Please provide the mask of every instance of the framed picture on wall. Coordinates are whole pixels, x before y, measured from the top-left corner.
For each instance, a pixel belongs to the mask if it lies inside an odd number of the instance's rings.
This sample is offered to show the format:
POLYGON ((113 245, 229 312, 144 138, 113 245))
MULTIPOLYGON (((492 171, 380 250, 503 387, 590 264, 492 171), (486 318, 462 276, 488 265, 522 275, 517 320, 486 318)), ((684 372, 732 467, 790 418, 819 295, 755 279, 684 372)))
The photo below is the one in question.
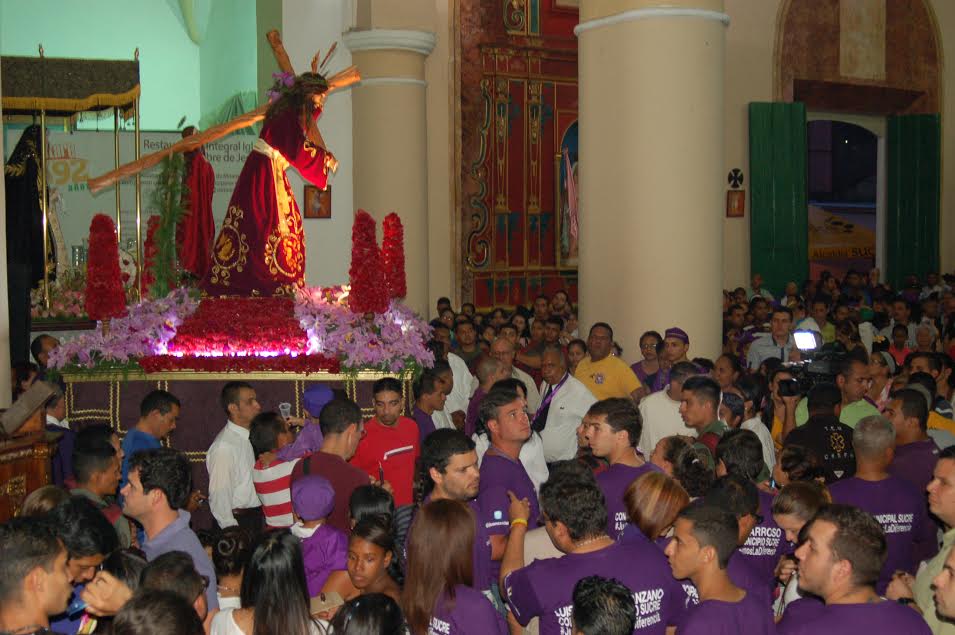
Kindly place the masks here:
POLYGON ((304 195, 303 216, 307 219, 331 219, 331 187, 329 184, 324 191, 312 185, 304 185, 304 195))
POLYGON ((745 204, 745 190, 727 190, 726 213, 726 218, 738 218, 744 216, 745 204))

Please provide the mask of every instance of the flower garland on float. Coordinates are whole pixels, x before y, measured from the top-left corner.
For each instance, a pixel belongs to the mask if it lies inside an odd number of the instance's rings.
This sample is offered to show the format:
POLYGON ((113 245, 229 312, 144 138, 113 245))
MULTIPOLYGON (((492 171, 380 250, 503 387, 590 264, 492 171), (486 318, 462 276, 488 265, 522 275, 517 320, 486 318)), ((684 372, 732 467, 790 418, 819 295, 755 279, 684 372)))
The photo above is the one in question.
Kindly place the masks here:
POLYGON ((130 306, 126 316, 112 320, 110 333, 91 332, 61 346, 51 354, 50 365, 55 371, 77 373, 124 370, 164 371, 245 372, 277 371, 305 374, 316 372, 355 374, 364 370, 415 375, 434 364, 433 355, 426 346, 431 336, 431 327, 397 299, 405 293, 403 234, 400 219, 392 213, 385 222, 385 248, 380 251, 375 238, 375 220, 364 211, 359 211, 354 220, 350 286, 300 288, 294 297, 239 297, 198 299, 198 294, 185 288, 176 289, 164 297, 130 306))

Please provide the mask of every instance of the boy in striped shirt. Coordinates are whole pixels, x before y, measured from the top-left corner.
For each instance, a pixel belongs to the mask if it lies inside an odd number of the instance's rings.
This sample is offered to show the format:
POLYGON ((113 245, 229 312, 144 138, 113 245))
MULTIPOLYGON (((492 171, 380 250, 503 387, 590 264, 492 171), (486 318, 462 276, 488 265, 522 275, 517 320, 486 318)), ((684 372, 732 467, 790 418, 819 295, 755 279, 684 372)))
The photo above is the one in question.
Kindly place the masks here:
POLYGON ((285 419, 275 412, 264 412, 257 415, 250 424, 249 438, 256 460, 253 471, 253 483, 257 496, 261 502, 267 528, 288 528, 294 523, 290 489, 292 472, 299 458, 284 460, 278 458, 275 453, 295 440, 285 419))

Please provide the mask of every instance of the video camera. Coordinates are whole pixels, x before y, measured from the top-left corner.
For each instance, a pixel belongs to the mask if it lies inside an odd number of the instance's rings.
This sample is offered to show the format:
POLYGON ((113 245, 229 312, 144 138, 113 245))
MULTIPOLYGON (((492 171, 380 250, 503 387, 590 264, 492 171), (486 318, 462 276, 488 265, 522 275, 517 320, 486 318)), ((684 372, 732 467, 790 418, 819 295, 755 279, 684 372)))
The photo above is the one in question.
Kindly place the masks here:
POLYGON ((794 336, 795 343, 800 352, 803 361, 784 363, 782 367, 793 375, 793 379, 780 381, 778 385, 779 395, 784 397, 789 396, 799 396, 807 394, 810 388, 819 383, 835 383, 835 378, 843 361, 846 356, 845 352, 837 350, 820 350, 817 334, 812 331, 795 331, 794 336))

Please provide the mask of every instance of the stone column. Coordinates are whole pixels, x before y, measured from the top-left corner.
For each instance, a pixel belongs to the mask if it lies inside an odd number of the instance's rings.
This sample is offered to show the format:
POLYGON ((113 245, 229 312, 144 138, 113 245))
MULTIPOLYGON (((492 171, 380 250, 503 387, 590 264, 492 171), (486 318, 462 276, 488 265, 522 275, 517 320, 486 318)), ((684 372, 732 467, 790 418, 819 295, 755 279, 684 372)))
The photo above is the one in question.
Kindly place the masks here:
POLYGON ((580 159, 579 187, 580 216, 579 301, 583 337, 594 321, 610 322, 629 362, 640 359, 638 336, 646 330, 680 326, 691 336, 691 356, 717 356, 721 347, 722 223, 723 216, 724 32, 730 18, 723 12, 723 0, 669 0, 665 7, 651 0, 583 0, 577 34, 579 41, 580 159))
MULTIPOLYGON (((11 384, 11 374, 9 308, 6 268, 6 225, 5 180, 0 178, 0 261, 3 265, 4 272, 0 277, 0 408, 7 408, 10 404, 11 396, 9 388, 11 384)), ((0 157, 6 156, 3 145, 3 135, 0 133, 0 157)))
POLYGON ((435 33, 424 31, 385 29, 346 32, 343 40, 352 53, 352 61, 360 70, 363 80, 352 92, 355 208, 367 210, 379 223, 389 212, 396 211, 404 224, 407 289, 406 303, 423 316, 428 316, 428 194, 425 60, 435 46, 435 33))

